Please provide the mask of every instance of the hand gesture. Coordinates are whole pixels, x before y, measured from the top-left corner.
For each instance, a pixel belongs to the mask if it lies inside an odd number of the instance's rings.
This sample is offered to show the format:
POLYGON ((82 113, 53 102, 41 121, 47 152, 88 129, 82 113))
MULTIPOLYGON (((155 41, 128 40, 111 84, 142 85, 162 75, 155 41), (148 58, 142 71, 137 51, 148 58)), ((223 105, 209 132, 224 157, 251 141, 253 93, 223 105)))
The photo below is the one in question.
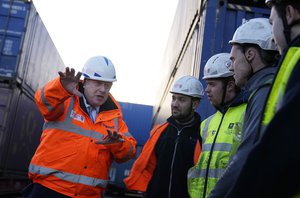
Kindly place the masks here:
POLYGON ((112 144, 123 142, 126 141, 121 137, 122 136, 115 131, 113 132, 109 130, 107 130, 108 135, 106 136, 100 141, 94 142, 97 144, 107 145, 112 144))
POLYGON ((59 71, 58 74, 59 74, 61 83, 64 88, 70 93, 78 96, 81 97, 84 95, 76 89, 76 85, 77 86, 80 79, 81 73, 82 72, 78 72, 75 77, 75 70, 73 68, 69 69, 69 67, 66 67, 65 72, 63 72, 59 71))

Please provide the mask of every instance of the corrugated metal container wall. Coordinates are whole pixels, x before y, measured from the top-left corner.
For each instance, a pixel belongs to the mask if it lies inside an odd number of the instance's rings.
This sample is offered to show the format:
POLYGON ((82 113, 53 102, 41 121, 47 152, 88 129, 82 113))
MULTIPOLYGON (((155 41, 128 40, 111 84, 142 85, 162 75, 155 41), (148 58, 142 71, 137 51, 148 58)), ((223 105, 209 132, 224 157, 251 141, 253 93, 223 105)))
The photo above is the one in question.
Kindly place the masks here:
POLYGON ((23 86, 27 86, 35 90, 39 87, 43 86, 49 81, 58 76, 58 71, 64 71, 65 66, 48 32, 34 6, 31 6, 29 17, 27 23, 27 30, 24 39, 24 41, 18 69, 18 80, 22 81, 23 86))
MULTIPOLYGON (((180 56, 185 49, 183 47, 188 35, 193 34, 193 32, 190 32, 191 28, 194 24, 198 15, 199 0, 184 0, 186 1, 179 0, 176 11, 175 16, 171 29, 170 34, 165 52, 164 59, 162 63, 163 66, 160 69, 160 78, 158 79, 163 79, 160 88, 157 94, 158 99, 157 103, 161 102, 160 98, 165 98, 167 94, 166 91, 170 86, 172 82, 171 74, 176 67, 179 60, 180 56)), ((163 106, 159 106, 165 109, 163 111, 170 113, 170 108, 163 106)), ((156 105, 154 111, 155 112, 159 105, 156 105)))
MULTIPOLYGON (((165 74, 165 82, 160 92, 161 96, 154 108, 154 117, 153 124, 164 121, 169 115, 169 111, 171 99, 169 92, 174 81, 179 77, 185 75, 192 75, 200 79, 205 88, 206 85, 204 80, 202 80, 203 74, 203 69, 208 59, 214 54, 222 52, 230 52, 230 46, 228 42, 232 37, 234 32, 239 25, 245 20, 256 17, 268 17, 270 11, 269 9, 244 6, 228 3, 227 1, 217 0, 203 1, 199 0, 196 4, 200 5, 193 20, 191 18, 177 17, 182 16, 181 12, 185 13, 185 5, 186 1, 180 0, 171 31, 169 40, 167 45, 163 67, 167 67, 171 70, 165 74), (170 50, 178 40, 175 39, 178 32, 181 37, 185 36, 184 42, 181 47, 182 50, 179 54, 170 50), (182 35, 175 24, 182 24, 181 20, 186 22, 185 23, 190 25, 189 27, 190 31, 186 35, 182 35)), ((203 119, 215 112, 215 110, 205 96, 197 110, 203 119)))
POLYGON ((36 148, 39 141, 42 127, 43 123, 43 119, 35 103, 31 97, 27 95, 18 88, 9 88, 4 84, 0 84, 0 95, 1 101, 0 112, 0 124, 1 128, 0 139, 0 149, 1 153, 0 164, 1 169, 3 169, 7 172, 19 174, 27 172, 27 168, 30 160, 36 148))
POLYGON ((58 71, 64 71, 65 66, 54 44, 33 4, 29 2, 14 0, 0 0, 0 195, 6 194, 10 192, 19 192, 28 182, 27 171, 30 160, 38 146, 43 124, 43 119, 35 104, 33 96, 38 87, 40 87, 58 75, 58 71))

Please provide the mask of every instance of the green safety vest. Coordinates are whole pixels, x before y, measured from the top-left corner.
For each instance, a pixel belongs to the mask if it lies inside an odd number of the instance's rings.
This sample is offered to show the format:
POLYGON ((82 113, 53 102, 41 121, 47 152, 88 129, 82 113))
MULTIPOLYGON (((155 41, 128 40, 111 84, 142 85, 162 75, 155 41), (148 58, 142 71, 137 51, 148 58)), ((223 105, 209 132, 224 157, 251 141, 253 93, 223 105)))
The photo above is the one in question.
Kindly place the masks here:
POLYGON ((242 129, 242 125, 245 111, 246 107, 246 103, 245 103, 238 106, 229 108, 225 114, 218 111, 214 114, 206 119, 201 123, 201 129, 200 133, 202 138, 203 138, 202 151, 198 160, 197 164, 193 167, 189 169, 188 176, 188 190, 191 198, 207 197, 216 184, 218 180, 222 175, 228 164, 231 158, 236 152, 237 148, 241 141, 242 129), (207 170, 207 165, 208 167, 208 173, 207 170), (213 150, 211 154, 211 149, 213 150))
POLYGON ((262 135, 266 127, 270 122, 273 118, 277 110, 280 108, 287 83, 292 72, 298 61, 300 57, 300 48, 298 47, 290 47, 283 61, 276 77, 268 98, 262 121, 262 132, 259 134, 262 135))

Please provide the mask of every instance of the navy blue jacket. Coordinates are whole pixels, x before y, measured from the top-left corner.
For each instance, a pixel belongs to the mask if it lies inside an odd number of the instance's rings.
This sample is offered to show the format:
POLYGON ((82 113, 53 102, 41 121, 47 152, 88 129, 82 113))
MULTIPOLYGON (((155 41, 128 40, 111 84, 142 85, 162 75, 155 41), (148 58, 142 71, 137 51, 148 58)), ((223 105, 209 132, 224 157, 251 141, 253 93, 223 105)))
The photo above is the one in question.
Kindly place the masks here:
MULTIPOLYGON (((260 140, 251 151, 242 169, 241 173, 225 197, 232 198, 251 198, 257 198, 280 197, 288 198, 300 192, 300 184, 299 180, 300 176, 300 121, 299 115, 300 103, 300 61, 299 59, 288 81, 284 95, 281 108, 277 112, 267 127, 260 140)), ((300 47, 300 34, 298 37, 293 40, 289 46, 300 47)), ((285 59, 285 52, 282 58, 285 59)))

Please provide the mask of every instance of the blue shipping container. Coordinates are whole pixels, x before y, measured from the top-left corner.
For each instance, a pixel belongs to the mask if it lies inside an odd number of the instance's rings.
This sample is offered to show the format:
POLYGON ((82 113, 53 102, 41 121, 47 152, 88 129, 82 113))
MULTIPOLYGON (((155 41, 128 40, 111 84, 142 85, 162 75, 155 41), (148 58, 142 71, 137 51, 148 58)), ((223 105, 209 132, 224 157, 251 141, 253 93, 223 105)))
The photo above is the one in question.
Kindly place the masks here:
POLYGON ((17 70, 17 62, 18 56, 22 46, 21 42, 25 33, 25 28, 27 16, 30 8, 30 4, 19 1, 13 1, 1 0, 0 3, 0 76, 11 77, 15 77, 17 70))

